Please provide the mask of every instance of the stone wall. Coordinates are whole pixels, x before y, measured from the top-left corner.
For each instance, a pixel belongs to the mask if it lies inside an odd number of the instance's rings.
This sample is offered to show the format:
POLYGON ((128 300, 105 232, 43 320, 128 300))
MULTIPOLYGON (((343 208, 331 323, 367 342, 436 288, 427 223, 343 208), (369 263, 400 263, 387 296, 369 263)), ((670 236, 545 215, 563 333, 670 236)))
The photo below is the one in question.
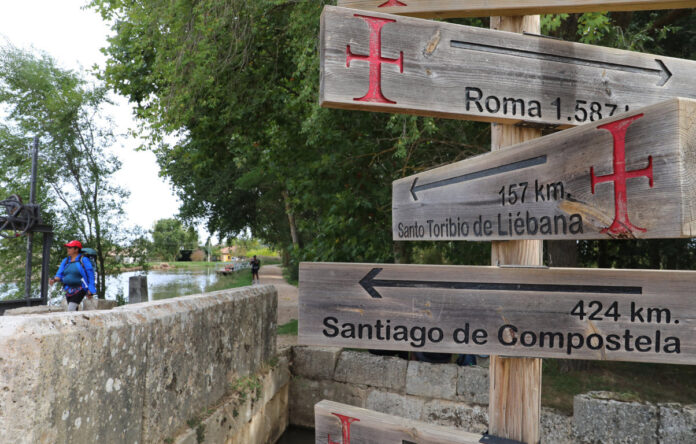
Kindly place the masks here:
POLYGON ((273 286, 257 286, 127 306, 107 311, 76 312, 0 318, 0 442, 25 443, 122 442, 143 444, 168 441, 174 432, 228 395, 230 383, 258 372, 275 354, 277 295, 273 286))
MULTIPOLYGON (((402 417, 448 426, 471 432, 485 432, 488 428, 488 408, 489 384, 487 368, 474 366, 461 367, 453 364, 432 364, 328 347, 293 347, 292 380, 290 388, 290 424, 307 427, 314 427, 313 405, 323 399, 344 403, 402 417)), ((577 443, 654 443, 686 444, 696 442, 696 405, 658 404, 616 401, 616 396, 605 393, 590 393, 577 396, 574 401, 574 415, 570 417, 550 409, 542 408, 542 443, 556 444, 577 443)))

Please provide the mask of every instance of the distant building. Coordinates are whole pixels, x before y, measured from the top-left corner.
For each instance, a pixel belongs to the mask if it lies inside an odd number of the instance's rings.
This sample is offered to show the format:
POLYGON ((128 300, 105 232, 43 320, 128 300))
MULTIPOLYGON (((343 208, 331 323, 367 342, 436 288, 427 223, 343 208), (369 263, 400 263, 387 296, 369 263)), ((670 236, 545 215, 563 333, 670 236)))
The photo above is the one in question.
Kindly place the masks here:
POLYGON ((231 247, 224 247, 220 249, 220 260, 223 262, 232 262, 234 257, 238 256, 239 248, 238 246, 233 246, 231 247))

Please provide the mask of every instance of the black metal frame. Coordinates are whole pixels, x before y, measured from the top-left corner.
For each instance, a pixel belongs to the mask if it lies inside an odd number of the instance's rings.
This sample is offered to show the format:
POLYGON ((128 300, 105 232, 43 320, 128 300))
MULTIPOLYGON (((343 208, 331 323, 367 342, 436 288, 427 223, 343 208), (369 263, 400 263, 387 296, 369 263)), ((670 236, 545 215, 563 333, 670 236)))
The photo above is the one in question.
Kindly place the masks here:
MULTIPOLYGON (((50 250, 53 242, 53 233, 52 226, 48 225, 37 225, 31 228, 29 235, 39 232, 44 233, 42 249, 41 278, 41 298, 27 298, 12 300, 4 300, 0 301, 0 315, 4 314, 5 310, 22 307, 43 305, 47 305, 48 301, 48 290, 50 250)), ((0 217, 0 225, 4 219, 0 217)))

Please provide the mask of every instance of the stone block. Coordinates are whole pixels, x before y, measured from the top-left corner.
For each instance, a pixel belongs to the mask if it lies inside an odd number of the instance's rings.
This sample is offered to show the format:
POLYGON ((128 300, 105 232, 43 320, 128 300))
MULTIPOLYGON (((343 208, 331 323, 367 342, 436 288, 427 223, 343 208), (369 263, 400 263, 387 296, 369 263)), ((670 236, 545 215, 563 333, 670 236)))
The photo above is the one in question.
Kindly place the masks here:
POLYGON ((562 414, 552 409, 542 408, 540 421, 541 433, 541 444, 573 444, 574 442, 572 434, 572 418, 562 414))
POLYGON ((6 310, 4 313, 4 316, 13 316, 24 315, 41 314, 52 313, 66 311, 67 307, 67 303, 65 307, 61 306, 44 305, 28 307, 23 307, 6 310))
POLYGON ((310 379, 324 379, 329 380, 333 379, 334 371, 338 358, 341 353, 341 347, 318 347, 296 346, 293 349, 293 354, 292 371, 294 375, 310 379))
POLYGON ((149 298, 148 295, 147 280, 147 276, 131 276, 129 279, 129 283, 128 304, 148 302, 149 298))
POLYGON ((488 430, 488 414, 487 407, 479 406, 471 406, 466 404, 443 400, 436 399, 428 402, 424 405, 422 421, 455 428, 474 433, 483 433, 488 430))
POLYGON ((20 316, 2 317, 0 324, 0 368, 0 442, 25 443, 160 442, 189 419, 221 399, 232 376, 249 374, 269 360, 275 348, 277 294, 273 286, 256 286, 153 302, 149 304, 125 306, 106 311, 52 313, 39 316, 20 316))
POLYGON ((406 393, 412 395, 451 400, 456 399, 457 390, 458 366, 454 364, 435 364, 417 361, 409 361, 406 382, 406 393))
POLYGON ((373 389, 368 392, 365 408, 383 413, 415 420, 421 420, 425 403, 426 402, 423 398, 373 389))
POLYGON ((592 392, 575 396, 574 401, 573 430, 577 442, 584 443, 597 443, 608 444, 621 443, 644 444, 654 443, 658 441, 657 435, 659 423, 657 406, 648 403, 628 402, 618 401, 612 398, 622 399, 620 395, 607 392, 592 392))
POLYGON ((263 374, 257 374, 255 380, 262 387, 260 392, 254 391, 254 386, 247 385, 232 392, 212 411, 207 410, 196 416, 201 421, 175 438, 174 443, 179 444, 198 444, 197 431, 201 424, 204 437, 202 442, 214 444, 219 443, 262 444, 276 442, 288 424, 288 413, 289 371, 287 363, 282 357, 276 365, 263 374))
POLYGON ((277 294, 274 286, 254 286, 209 293, 204 296, 209 302, 202 307, 195 303, 203 299, 199 296, 186 296, 168 300, 154 301, 147 304, 131 304, 119 307, 109 312, 164 313, 151 321, 148 348, 158 351, 149 355, 144 391, 148 408, 143 411, 144 442, 154 442, 167 434, 172 429, 167 424, 182 424, 223 397, 227 389, 227 383, 256 372, 259 367, 270 360, 275 353, 277 294), (230 299, 230 293, 237 296, 230 299), (187 400, 182 405, 181 399, 187 400))
POLYGON ((295 377, 291 379, 289 404, 290 412, 290 424, 305 427, 314 428, 314 405, 321 400, 329 400, 359 407, 365 407, 365 402, 367 395, 367 390, 358 386, 332 381, 328 381, 324 380, 318 381, 300 377, 295 377))
POLYGON ((337 381, 385 388, 397 391, 403 391, 406 384, 406 373, 408 361, 397 357, 387 356, 380 356, 365 352, 348 351, 344 350, 340 355, 333 378, 337 381))
POLYGON ((489 369, 476 366, 459 366, 458 370, 457 391, 458 399, 468 403, 473 403, 487 405, 489 401, 489 369))
POLYGON ((99 299, 99 298, 94 297, 90 299, 86 297, 83 301, 81 310, 85 311, 102 310, 111 310, 117 306, 117 302, 114 300, 99 299))
POLYGON ((660 443, 665 444, 689 444, 696 443, 696 404, 689 405, 673 404, 658 404, 660 421, 658 434, 660 443))

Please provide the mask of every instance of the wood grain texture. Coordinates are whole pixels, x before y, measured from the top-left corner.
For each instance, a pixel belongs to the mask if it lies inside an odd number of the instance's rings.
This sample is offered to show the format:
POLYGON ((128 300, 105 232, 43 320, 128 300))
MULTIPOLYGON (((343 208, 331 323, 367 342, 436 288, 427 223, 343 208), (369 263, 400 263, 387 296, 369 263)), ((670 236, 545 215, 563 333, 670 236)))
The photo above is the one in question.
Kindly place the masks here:
POLYGON ((691 8, 696 7, 696 3, 692 0, 579 0, 569 1, 547 0, 399 0, 400 4, 389 5, 387 0, 338 0, 338 6, 369 11, 425 18, 450 18, 498 15, 513 16, 534 14, 575 13, 597 11, 628 11, 691 8))
POLYGON ((568 127, 608 117, 679 96, 696 98, 696 62, 532 36, 379 13, 369 13, 370 17, 390 21, 375 25, 359 10, 327 6, 322 14, 320 44, 321 73, 320 100, 322 106, 350 109, 404 113, 515 124, 521 122, 568 127), (363 59, 372 52, 373 62, 363 59), (376 63, 378 57, 392 62, 376 63), (672 74, 667 81, 666 68, 672 74))
MULTIPOLYGON (((542 360, 537 358, 513 358, 491 355, 489 366, 489 431, 492 435, 533 444, 540 442, 542 370, 542 360)), ((492 241, 491 250, 491 260, 493 265, 510 265, 539 266, 543 265, 543 241, 539 240, 492 241)), ((491 151, 514 149, 518 144, 541 137, 541 132, 536 129, 518 127, 493 123, 491 127, 491 151)), ((490 25, 492 29, 521 33, 523 32, 540 33, 540 15, 527 15, 523 16, 491 16, 490 25)))
POLYGON ((696 287, 696 272, 636 270, 584 269, 551 269, 380 264, 302 263, 300 267, 299 303, 299 343, 305 345, 325 345, 346 347, 451 353, 494 354, 509 356, 696 364, 696 307, 692 290, 696 287), (373 297, 363 285, 371 286, 380 297, 373 297), (581 301, 584 315, 581 319, 578 307, 581 301), (386 335, 386 325, 390 325, 390 336, 386 335), (674 348, 678 338, 679 349, 674 348))
MULTIPOLYGON (((689 99, 673 99, 631 113, 578 127, 516 145, 513 149, 496 151, 404 178, 393 182, 392 197, 393 240, 478 240, 653 238, 693 237, 696 232, 696 101, 689 99), (614 134, 603 125, 641 115, 625 128, 624 167, 613 164, 621 158, 615 150, 614 134), (627 172, 641 171, 648 167, 652 170, 629 178, 600 182, 600 178, 607 178, 622 168, 627 172), (625 195, 617 197, 618 183, 625 183, 625 195)), ((493 128, 494 146, 510 137, 503 134, 499 136, 493 128)))
POLYGON ((315 443, 324 444, 331 441, 342 444, 403 444, 407 443, 418 444, 477 444, 481 441, 482 435, 444 427, 423 422, 394 416, 327 400, 323 400, 315 405, 315 443), (349 441, 344 437, 343 432, 344 428, 349 428, 349 441), (342 421, 338 414, 350 419, 342 421))

